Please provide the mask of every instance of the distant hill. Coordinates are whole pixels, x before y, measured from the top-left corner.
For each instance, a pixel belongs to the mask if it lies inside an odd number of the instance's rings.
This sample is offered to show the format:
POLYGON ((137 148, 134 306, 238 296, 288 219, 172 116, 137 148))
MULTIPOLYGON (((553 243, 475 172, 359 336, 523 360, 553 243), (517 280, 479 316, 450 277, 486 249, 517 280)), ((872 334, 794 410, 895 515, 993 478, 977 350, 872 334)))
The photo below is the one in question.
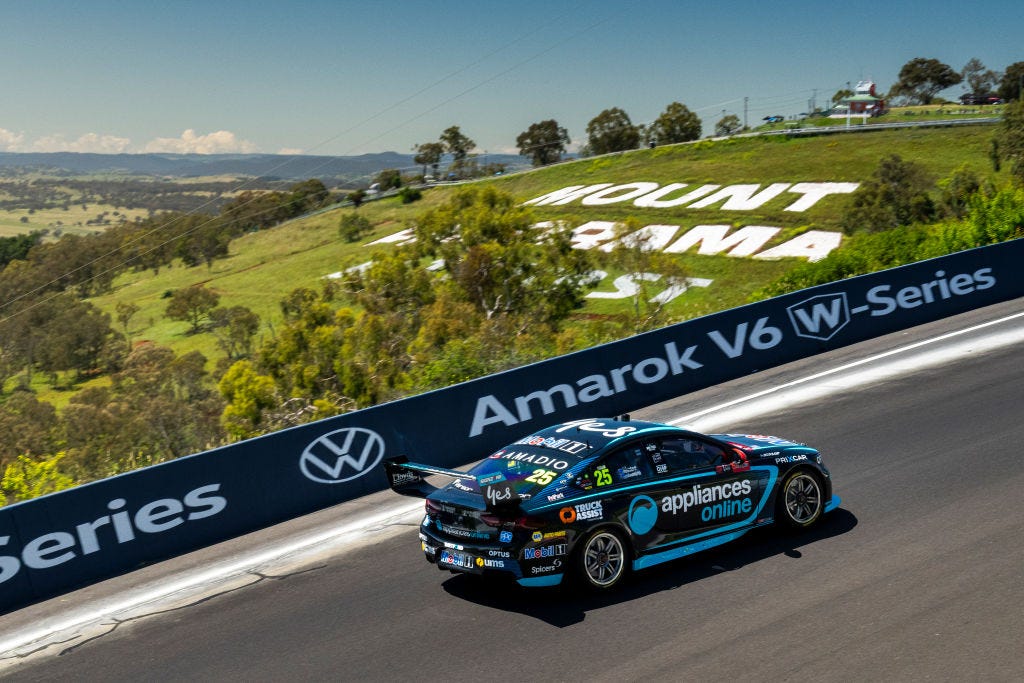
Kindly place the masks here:
MULTIPOLYGON (((100 154, 67 152, 45 153, 22 153, 0 152, 0 169, 15 169, 36 170, 59 175, 121 174, 179 178, 228 175, 290 180, 314 178, 337 181, 366 179, 385 169, 399 169, 414 173, 418 168, 411 155, 387 152, 354 156, 337 156, 250 154, 100 154)), ((486 162, 506 164, 510 170, 528 166, 528 161, 522 156, 489 154, 486 162)))

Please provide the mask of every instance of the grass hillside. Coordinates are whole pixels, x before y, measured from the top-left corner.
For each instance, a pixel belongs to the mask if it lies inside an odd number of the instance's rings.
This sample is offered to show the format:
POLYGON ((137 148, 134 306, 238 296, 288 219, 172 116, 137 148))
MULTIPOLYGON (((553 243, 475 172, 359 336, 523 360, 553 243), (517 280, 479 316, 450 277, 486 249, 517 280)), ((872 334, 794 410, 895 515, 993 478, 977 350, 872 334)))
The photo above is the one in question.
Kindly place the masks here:
MULTIPOLYGON (((724 185, 817 182, 862 182, 870 177, 882 157, 895 153, 922 166, 938 181, 963 164, 982 177, 997 179, 987 156, 994 127, 988 124, 952 128, 928 128, 862 132, 813 137, 748 138, 670 146, 576 161, 523 173, 485 180, 524 202, 567 186, 640 182, 724 185)), ((279 301, 295 287, 319 288, 323 277, 369 260, 375 251, 391 247, 367 244, 401 230, 420 213, 445 201, 455 188, 441 185, 424 191, 422 200, 404 206, 396 197, 367 203, 357 210, 375 226, 372 235, 356 244, 341 240, 338 229, 341 216, 356 209, 341 208, 312 215, 232 241, 229 257, 206 267, 177 267, 120 276, 111 294, 93 300, 113 317, 117 302, 131 302, 140 307, 128 330, 133 341, 150 340, 182 352, 199 350, 212 361, 222 356, 211 333, 188 335, 188 324, 164 319, 167 292, 201 282, 219 292, 221 306, 246 306, 261 316, 263 334, 271 334, 281 319, 279 301)), ((771 226, 783 229, 764 248, 774 246, 810 229, 838 232, 837 219, 846 196, 828 196, 803 213, 784 211, 798 196, 785 193, 753 211, 724 211, 719 205, 701 209, 639 209, 628 202, 588 207, 577 201, 565 206, 538 206, 533 209, 538 220, 607 221, 637 220, 640 225, 678 225, 681 233, 698 225, 771 226)), ((802 259, 761 260, 720 255, 704 256, 693 250, 678 256, 691 277, 714 280, 709 287, 693 288, 672 302, 672 314, 678 318, 693 317, 744 303, 750 294, 806 260, 802 259)), ((582 314, 597 314, 623 309, 623 300, 591 299, 582 314)), ((598 285, 599 290, 610 291, 610 279, 598 285)))

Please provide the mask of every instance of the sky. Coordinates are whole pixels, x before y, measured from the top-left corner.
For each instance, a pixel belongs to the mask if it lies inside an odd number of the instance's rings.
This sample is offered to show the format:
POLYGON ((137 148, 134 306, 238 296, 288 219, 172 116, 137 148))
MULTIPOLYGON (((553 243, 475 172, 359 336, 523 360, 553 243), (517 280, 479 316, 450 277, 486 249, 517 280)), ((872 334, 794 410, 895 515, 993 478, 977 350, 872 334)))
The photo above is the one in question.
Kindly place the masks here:
MULTIPOLYGON (((726 112, 754 124, 767 115, 794 115, 826 102, 836 91, 862 79, 874 80, 884 92, 895 82, 901 66, 915 57, 936 58, 958 71, 973 57, 997 72, 1024 58, 1024 5, 1019 0, 846 2, 842 3, 659 0, 467 2, 309 0, 295 3, 76 0, 72 2, 0 0, 0 151, 131 153, 160 152, 349 155, 389 151, 407 153, 454 125, 475 142, 477 153, 517 153, 515 138, 533 123, 553 118, 568 131, 573 149, 585 142, 587 123, 606 108, 621 107, 635 124, 650 123, 672 102, 682 102, 701 117, 707 133, 726 112)), ((956 85, 943 94, 952 99, 966 91, 956 85)))

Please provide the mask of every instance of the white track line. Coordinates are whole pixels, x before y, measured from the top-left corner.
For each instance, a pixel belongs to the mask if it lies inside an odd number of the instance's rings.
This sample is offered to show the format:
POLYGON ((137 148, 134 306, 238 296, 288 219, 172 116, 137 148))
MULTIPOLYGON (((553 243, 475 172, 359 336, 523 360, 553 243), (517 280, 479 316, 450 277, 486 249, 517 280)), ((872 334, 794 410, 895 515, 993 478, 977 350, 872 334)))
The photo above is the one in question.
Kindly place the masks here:
POLYGON ((825 371, 817 373, 667 421, 668 424, 684 425, 699 431, 706 431, 790 407, 842 391, 864 386, 958 359, 970 353, 981 353, 1024 341, 1024 326, 970 340, 964 340, 944 348, 927 350, 907 358, 891 359, 892 357, 1024 317, 1022 312, 998 319, 903 346, 825 371), (886 358, 890 361, 878 364, 886 358))

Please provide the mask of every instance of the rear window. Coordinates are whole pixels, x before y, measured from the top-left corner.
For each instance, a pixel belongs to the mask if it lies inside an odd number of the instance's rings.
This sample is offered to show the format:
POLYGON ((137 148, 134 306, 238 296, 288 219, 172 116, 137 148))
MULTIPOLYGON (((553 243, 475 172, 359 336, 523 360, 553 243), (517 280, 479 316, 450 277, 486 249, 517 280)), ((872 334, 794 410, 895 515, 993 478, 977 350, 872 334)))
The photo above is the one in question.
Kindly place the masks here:
POLYGON ((585 449, 585 443, 577 454, 555 449, 525 445, 506 448, 494 453, 471 470, 471 473, 477 476, 499 474, 512 483, 517 495, 533 494, 552 483, 589 454, 585 449))

